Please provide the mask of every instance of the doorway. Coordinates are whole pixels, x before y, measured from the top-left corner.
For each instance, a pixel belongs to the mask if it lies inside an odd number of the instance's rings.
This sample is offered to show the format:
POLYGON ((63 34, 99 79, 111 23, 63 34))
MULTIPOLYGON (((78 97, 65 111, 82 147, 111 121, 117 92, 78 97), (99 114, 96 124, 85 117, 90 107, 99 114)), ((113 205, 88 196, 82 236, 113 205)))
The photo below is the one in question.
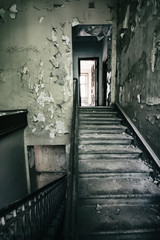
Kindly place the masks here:
POLYGON ((98 96, 98 62, 99 64, 98 58, 82 58, 84 59, 79 59, 79 71, 80 89, 80 100, 81 98, 80 105, 83 106, 97 106, 98 96))
POLYGON ((73 77, 78 79, 81 86, 81 98, 82 102, 81 106, 109 106, 113 101, 115 93, 115 79, 112 77, 115 72, 115 68, 113 72, 112 69, 113 69, 112 64, 113 60, 112 55, 112 25, 108 24, 104 25, 77 25, 72 28, 73 57, 73 77), (89 70, 86 70, 87 65, 89 65, 89 70), (93 63, 88 61, 94 60, 96 61, 93 63), (93 78, 89 78, 90 75, 93 78), (92 70, 95 69, 95 72, 92 70))

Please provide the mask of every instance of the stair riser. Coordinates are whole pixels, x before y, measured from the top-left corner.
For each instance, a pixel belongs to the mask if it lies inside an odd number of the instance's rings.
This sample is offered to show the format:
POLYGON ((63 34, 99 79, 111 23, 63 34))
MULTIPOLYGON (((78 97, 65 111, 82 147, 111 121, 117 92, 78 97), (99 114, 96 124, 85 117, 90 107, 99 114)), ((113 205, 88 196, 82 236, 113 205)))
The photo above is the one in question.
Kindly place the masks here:
POLYGON ((134 154, 136 153, 132 154, 113 154, 115 153, 111 154, 112 153, 108 154, 110 153, 104 153, 102 154, 98 153, 96 154, 79 154, 78 160, 79 158, 79 160, 94 159, 105 159, 103 160, 112 159, 137 159, 139 158, 139 154, 134 154))
POLYGON ((79 161, 78 167, 78 171, 81 173, 103 173, 107 173, 105 172, 112 173, 116 172, 118 173, 129 172, 127 173, 140 172, 149 172, 149 169, 142 161, 138 160, 120 160, 120 158, 117 162, 117 160, 107 160, 109 161, 90 159, 92 160, 83 160, 79 161))
POLYGON ((105 127, 107 125, 119 125, 120 123, 120 121, 111 121, 99 122, 101 121, 97 122, 93 122, 89 121, 87 122, 81 122, 79 123, 79 127, 82 128, 83 126, 87 126, 88 128, 88 124, 90 126, 96 127, 94 126, 104 126, 105 127))
POLYGON ((109 129, 105 129, 105 131, 103 130, 89 129, 91 130, 85 129, 79 129, 79 135, 88 134, 94 134, 92 135, 100 133, 101 134, 105 134, 103 135, 108 134, 121 134, 125 133, 125 130, 121 128, 119 129, 114 129, 116 128, 111 129, 107 128, 109 129))
POLYGON ((96 139, 95 141, 87 140, 83 141, 85 140, 79 140, 79 144, 82 145, 91 145, 89 144, 96 145, 105 145, 103 146, 108 145, 118 145, 116 144, 122 145, 126 145, 131 144, 132 141, 130 140, 125 139, 121 140, 98 140, 96 139))

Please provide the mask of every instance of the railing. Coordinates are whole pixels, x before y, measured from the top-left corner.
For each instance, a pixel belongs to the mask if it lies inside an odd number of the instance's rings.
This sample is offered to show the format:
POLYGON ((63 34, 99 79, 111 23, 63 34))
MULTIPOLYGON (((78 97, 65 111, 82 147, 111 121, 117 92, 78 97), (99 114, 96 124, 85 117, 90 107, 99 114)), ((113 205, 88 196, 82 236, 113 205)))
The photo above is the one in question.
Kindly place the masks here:
POLYGON ((52 224, 52 237, 56 236, 58 232, 58 227, 61 223, 63 219, 65 201, 66 189, 66 182, 67 184, 66 176, 65 176, 51 183, 40 189, 23 199, 16 202, 5 209, 0 211, 0 240, 36 240, 43 239, 43 237, 49 227, 50 224, 52 224))
POLYGON ((71 138, 71 142, 70 157, 69 161, 68 182, 67 200, 66 213, 66 221, 65 219, 66 224, 65 229, 66 235, 66 239, 71 240, 71 239, 75 240, 76 238, 76 224, 77 204, 77 176, 77 167, 78 147, 78 112, 80 101, 80 93, 79 88, 80 90, 78 79, 74 79, 73 92, 73 108, 72 119, 71 138))

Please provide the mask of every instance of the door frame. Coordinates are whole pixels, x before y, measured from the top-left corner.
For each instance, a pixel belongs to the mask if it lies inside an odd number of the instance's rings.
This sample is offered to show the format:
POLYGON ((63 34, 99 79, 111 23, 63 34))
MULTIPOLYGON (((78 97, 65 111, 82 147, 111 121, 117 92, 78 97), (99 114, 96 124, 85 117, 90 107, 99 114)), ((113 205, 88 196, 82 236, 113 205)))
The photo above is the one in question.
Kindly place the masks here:
MULTIPOLYGON (((80 87, 80 61, 95 61, 96 63, 96 75, 95 80, 96 78, 95 85, 95 106, 98 106, 99 102, 99 57, 85 57, 81 58, 78 58, 78 71, 79 85, 80 87)), ((81 99, 81 96, 80 97, 81 99)))

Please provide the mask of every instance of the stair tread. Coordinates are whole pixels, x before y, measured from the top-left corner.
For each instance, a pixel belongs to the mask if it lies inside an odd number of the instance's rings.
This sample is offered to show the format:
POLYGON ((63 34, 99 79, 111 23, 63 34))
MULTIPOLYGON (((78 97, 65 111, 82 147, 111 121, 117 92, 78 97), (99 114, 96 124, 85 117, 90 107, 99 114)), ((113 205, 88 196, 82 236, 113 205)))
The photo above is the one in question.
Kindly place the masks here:
POLYGON ((100 145, 79 145, 78 148, 79 154, 86 153, 116 153, 139 153, 139 155, 142 151, 139 149, 133 146, 116 145, 106 145, 108 146, 100 145))
POLYGON ((130 153, 121 154, 115 153, 116 154, 112 153, 86 153, 88 154, 84 153, 79 153, 78 160, 85 160, 96 159, 94 160, 102 159, 106 161, 109 159, 118 159, 116 160, 123 159, 138 159, 139 157, 139 153, 134 153, 134 155, 133 152, 132 152, 130 153))
POLYGON ((93 232, 106 232, 110 233, 114 231, 131 231, 135 229, 141 229, 141 231, 148 229, 158 228, 159 230, 160 226, 160 215, 159 206, 155 205, 147 206, 143 205, 137 206, 118 206, 118 208, 114 206, 99 206, 99 208, 96 206, 91 205, 87 205, 87 206, 80 207, 78 213, 79 220, 81 223, 79 227, 79 232, 93 232))
POLYGON ((94 134, 88 133, 83 133, 85 134, 80 134, 79 138, 80 137, 82 139, 88 139, 86 138, 90 139, 94 139, 92 138, 97 139, 127 139, 125 138, 129 139, 133 139, 133 137, 125 133, 123 134, 112 134, 108 133, 110 134, 104 134, 106 133, 103 134, 99 133, 101 134, 95 133, 94 134))
POLYGON ((79 119, 81 120, 79 121, 80 123, 85 122, 85 123, 88 122, 102 122, 105 121, 103 122, 108 121, 121 121, 122 119, 116 117, 112 117, 104 118, 105 117, 101 118, 83 118, 85 117, 79 119))
POLYGON ((152 170, 141 160, 139 159, 132 161, 134 160, 130 160, 126 159, 125 161, 123 160, 118 160, 120 161, 114 160, 109 160, 105 161, 100 159, 99 160, 93 159, 89 160, 79 160, 78 167, 79 172, 85 172, 83 173, 90 172, 112 172, 130 172, 128 173, 135 172, 148 172, 152 170))
POLYGON ((94 197, 94 195, 101 195, 99 196, 108 195, 127 195, 134 194, 132 195, 143 194, 160 194, 160 189, 153 183, 153 179, 150 177, 148 173, 112 173, 104 174, 100 173, 102 174, 79 174, 79 198, 83 197, 87 198, 94 197))

